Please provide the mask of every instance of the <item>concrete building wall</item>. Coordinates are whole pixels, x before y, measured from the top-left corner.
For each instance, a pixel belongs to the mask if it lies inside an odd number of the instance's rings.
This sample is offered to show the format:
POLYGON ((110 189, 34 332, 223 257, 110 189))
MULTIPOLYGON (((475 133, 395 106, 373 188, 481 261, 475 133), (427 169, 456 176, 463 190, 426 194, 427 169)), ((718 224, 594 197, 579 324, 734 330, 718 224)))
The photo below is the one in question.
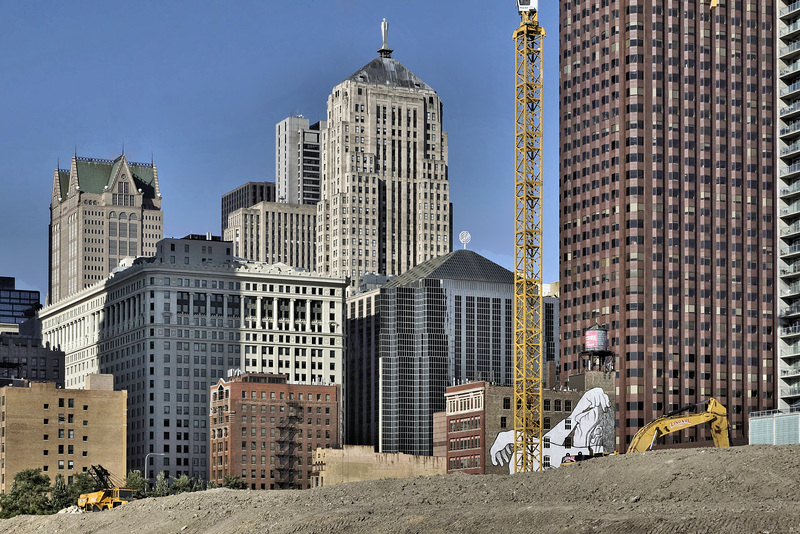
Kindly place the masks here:
POLYGON ((23 387, 0 387, 0 492, 8 492, 15 474, 22 470, 39 468, 53 480, 61 473, 70 484, 76 474, 87 471, 91 465, 101 464, 116 477, 123 478, 127 474, 126 463, 127 392, 107 389, 68 390, 57 388, 55 383, 30 382, 23 387))
POLYGON ((325 120, 310 125, 309 120, 301 116, 291 116, 276 124, 275 146, 276 166, 277 201, 281 203, 314 205, 320 200, 320 187, 321 171, 320 164, 321 132, 326 126, 325 120))
POLYGON ((211 387, 211 415, 210 480, 222 486, 225 475, 238 478, 250 489, 305 489, 310 487, 315 450, 340 447, 341 443, 341 385, 322 386, 287 383, 286 375, 258 373, 235 376, 228 380, 221 380, 211 387))
POLYGON ((778 97, 776 107, 779 117, 777 121, 778 137, 775 149, 781 157, 776 159, 778 182, 778 208, 777 228, 779 240, 780 269, 776 287, 778 291, 779 340, 777 345, 779 374, 779 401, 777 408, 787 410, 800 407, 800 253, 800 204, 797 194, 800 189, 800 122, 796 113, 800 105, 800 94, 797 90, 800 79, 800 72, 795 52, 800 20, 800 10, 794 0, 778 0, 774 5, 778 74, 775 91, 778 97))
POLYGON ((441 475, 446 473, 446 459, 442 457, 428 456, 416 456, 399 453, 376 453, 372 447, 364 446, 344 446, 344 449, 317 449, 315 456, 315 471, 312 487, 331 486, 344 483, 395 478, 413 478, 421 476, 441 475))

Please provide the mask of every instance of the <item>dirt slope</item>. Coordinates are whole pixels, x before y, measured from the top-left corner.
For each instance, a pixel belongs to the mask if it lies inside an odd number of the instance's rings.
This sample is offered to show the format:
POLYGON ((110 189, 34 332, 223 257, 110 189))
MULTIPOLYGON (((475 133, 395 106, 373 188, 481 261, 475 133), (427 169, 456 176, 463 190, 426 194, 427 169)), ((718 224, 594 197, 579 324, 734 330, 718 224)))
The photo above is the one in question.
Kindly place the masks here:
POLYGON ((0 531, 9 534, 30 533, 202 533, 445 533, 545 532, 593 533, 597 532, 632 533, 715 532, 726 533, 800 533, 800 446, 727 448, 661 451, 604 458, 546 472, 511 476, 479 476, 451 475, 425 478, 358 483, 304 491, 234 491, 222 489, 135 502, 111 511, 91 514, 38 517, 27 516, 0 521, 0 531))

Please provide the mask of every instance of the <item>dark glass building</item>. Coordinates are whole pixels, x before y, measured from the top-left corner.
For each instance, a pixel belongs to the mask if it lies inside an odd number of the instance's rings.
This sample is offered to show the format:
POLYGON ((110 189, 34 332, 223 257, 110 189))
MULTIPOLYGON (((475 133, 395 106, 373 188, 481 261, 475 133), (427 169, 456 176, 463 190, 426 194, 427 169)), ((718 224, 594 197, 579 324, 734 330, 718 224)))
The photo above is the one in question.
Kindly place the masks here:
POLYGON ((40 300, 40 292, 38 291, 15 289, 15 277, 0 277, 0 323, 15 324, 20 324, 32 316, 32 311, 41 307, 40 300))
POLYGON ((433 413, 445 409, 445 387, 475 381, 486 381, 496 385, 513 385, 513 273, 472 251, 458 250, 423 263, 392 279, 380 288, 352 296, 348 300, 348 341, 346 375, 346 444, 374 445, 381 452, 399 452, 418 455, 431 455, 433 451, 433 413))

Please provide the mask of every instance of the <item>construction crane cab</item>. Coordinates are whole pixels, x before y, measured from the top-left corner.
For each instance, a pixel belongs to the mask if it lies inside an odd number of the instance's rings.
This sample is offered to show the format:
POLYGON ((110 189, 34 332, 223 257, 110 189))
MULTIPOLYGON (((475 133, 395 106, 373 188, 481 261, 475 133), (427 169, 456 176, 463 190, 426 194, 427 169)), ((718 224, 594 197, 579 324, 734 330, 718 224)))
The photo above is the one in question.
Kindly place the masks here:
POLYGON ((538 0, 516 0, 518 11, 521 13, 529 11, 536 12, 538 11, 538 0))
POLYGON ((730 447, 729 426, 726 407, 714 398, 709 398, 708 400, 676 410, 654 420, 640 429, 633 438, 627 452, 643 452, 650 449, 659 437, 691 427, 707 423, 709 424, 713 440, 716 447, 730 447), (707 405, 705 411, 691 414, 685 414, 703 404, 707 405))
POLYGON ((100 465, 92 465, 88 472, 96 482, 102 489, 98 491, 80 495, 78 502, 78 507, 85 511, 102 511, 117 507, 130 501, 135 500, 135 490, 115 485, 109 472, 100 465))

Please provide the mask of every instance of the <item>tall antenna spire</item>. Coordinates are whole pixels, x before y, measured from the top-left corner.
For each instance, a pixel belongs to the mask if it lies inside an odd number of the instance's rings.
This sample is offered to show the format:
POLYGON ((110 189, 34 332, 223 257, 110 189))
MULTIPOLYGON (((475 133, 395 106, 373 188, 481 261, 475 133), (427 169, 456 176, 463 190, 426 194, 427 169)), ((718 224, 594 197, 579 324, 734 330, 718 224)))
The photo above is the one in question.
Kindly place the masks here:
POLYGON ((378 51, 381 58, 391 58, 393 50, 389 48, 388 43, 388 23, 385 18, 384 18, 381 24, 382 38, 382 47, 378 51))

